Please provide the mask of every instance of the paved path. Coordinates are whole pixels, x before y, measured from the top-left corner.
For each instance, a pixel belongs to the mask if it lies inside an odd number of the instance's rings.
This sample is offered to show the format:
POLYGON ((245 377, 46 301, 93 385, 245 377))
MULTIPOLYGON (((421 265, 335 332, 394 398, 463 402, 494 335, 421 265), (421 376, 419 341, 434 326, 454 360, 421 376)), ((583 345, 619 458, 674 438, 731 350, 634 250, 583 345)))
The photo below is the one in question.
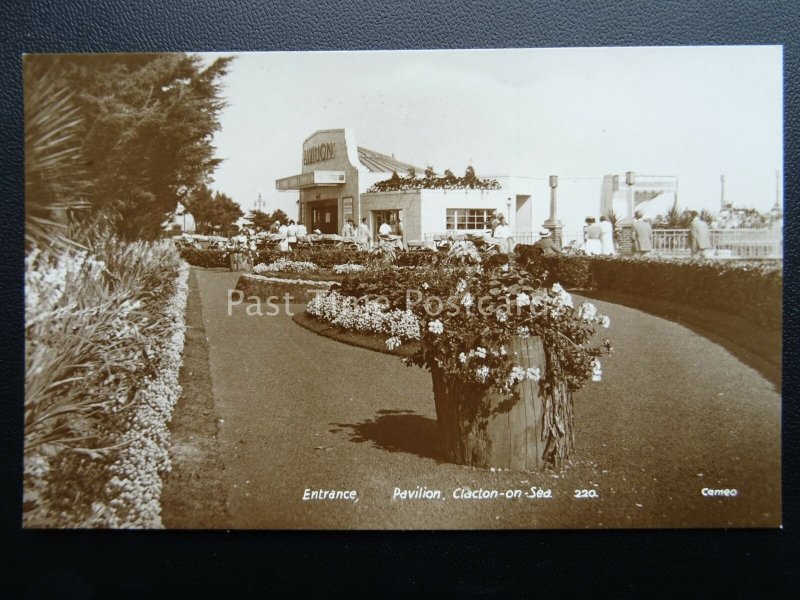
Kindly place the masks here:
POLYGON ((220 433, 220 446, 227 475, 230 528, 448 528, 774 526, 780 522, 780 397, 772 385, 721 347, 683 327, 626 307, 596 303, 613 320, 609 333, 617 352, 604 362, 604 381, 589 385, 575 397, 576 446, 574 467, 560 476, 476 470, 437 461, 435 446, 435 414, 429 374, 390 356, 348 346, 304 330, 287 316, 248 316, 244 304, 227 314, 227 290, 235 288, 237 274, 197 270, 220 433), (460 487, 529 491, 531 485, 552 490, 553 499, 455 500, 452 492, 460 487), (303 501, 305 489, 357 490, 359 501, 303 501), (443 500, 393 500, 394 488, 413 489, 420 486, 442 491, 443 500), (701 496, 702 487, 737 488, 737 498, 713 499, 701 496), (574 499, 575 489, 596 489, 598 499, 574 499))

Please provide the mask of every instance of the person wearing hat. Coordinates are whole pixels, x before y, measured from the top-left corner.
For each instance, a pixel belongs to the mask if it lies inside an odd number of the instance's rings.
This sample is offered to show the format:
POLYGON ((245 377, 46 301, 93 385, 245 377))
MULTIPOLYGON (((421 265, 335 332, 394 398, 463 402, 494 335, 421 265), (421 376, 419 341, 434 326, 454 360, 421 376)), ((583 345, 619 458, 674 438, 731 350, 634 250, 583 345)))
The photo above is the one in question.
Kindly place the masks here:
POLYGON ((632 233, 633 251, 636 256, 643 257, 652 251, 653 243, 653 238, 652 229, 650 223, 644 219, 642 211, 636 211, 634 214, 635 219, 633 220, 632 233))
POLYGON ((548 256, 546 255, 560 254, 562 251, 552 238, 551 231, 545 228, 539 230, 540 239, 533 244, 534 249, 537 249, 543 255, 548 256))

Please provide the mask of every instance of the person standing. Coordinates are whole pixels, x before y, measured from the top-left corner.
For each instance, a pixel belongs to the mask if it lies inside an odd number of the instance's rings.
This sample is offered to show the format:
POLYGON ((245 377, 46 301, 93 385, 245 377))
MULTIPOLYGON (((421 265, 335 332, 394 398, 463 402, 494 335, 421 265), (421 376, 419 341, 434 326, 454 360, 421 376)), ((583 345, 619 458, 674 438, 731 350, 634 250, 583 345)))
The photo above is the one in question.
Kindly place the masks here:
POLYGON ((699 258, 709 258, 711 246, 710 232, 708 224, 699 216, 698 212, 694 210, 690 212, 692 219, 689 230, 689 243, 692 259, 699 258))
POLYGON ((278 235, 283 236, 283 238, 279 243, 279 250, 286 252, 291 250, 288 240, 288 232, 289 230, 287 225, 281 224, 279 228, 278 235))
POLYGON ((601 253, 604 255, 615 255, 614 240, 614 227, 610 220, 605 216, 601 216, 600 221, 598 225, 601 231, 601 253))
POLYGON ((643 257, 650 253, 652 249, 653 238, 651 226, 649 222, 643 219, 643 213, 640 211, 636 211, 632 229, 632 238, 634 254, 638 256, 643 257))
POLYGON ((360 250, 368 250, 371 248, 372 236, 367 223, 367 218, 363 217, 357 231, 356 240, 360 250))
POLYGON ((309 234, 307 228, 302 221, 301 221, 297 223, 296 230, 296 235, 299 239, 301 237, 305 237, 309 234))
POLYGON ((493 237, 500 240, 500 251, 509 255, 513 250, 514 245, 512 232, 503 215, 501 213, 498 217, 499 222, 494 231, 493 237))
POLYGON ((495 237, 495 231, 498 226, 503 219, 504 221, 504 217, 503 213, 498 213, 494 215, 490 222, 491 237, 495 237))
POLYGON ((596 224, 596 220, 592 217, 588 217, 585 219, 584 236, 584 250, 586 254, 590 256, 595 255, 600 255, 602 251, 601 239, 601 228, 596 224))
POLYGON ((353 222, 351 219, 347 219, 342 229, 341 233, 341 237, 346 238, 356 238, 356 230, 353 222))

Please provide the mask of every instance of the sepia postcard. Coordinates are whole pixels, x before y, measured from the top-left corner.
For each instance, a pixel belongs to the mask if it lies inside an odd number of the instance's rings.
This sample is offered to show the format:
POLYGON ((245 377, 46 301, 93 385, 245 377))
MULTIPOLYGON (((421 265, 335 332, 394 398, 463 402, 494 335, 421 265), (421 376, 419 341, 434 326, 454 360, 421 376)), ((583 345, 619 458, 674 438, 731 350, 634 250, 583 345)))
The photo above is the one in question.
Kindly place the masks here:
POLYGON ((393 530, 776 528, 781 526, 781 375, 783 264, 783 50, 781 45, 393 51, 100 54, 28 54, 23 57, 25 125, 25 438, 22 522, 23 528, 393 530))

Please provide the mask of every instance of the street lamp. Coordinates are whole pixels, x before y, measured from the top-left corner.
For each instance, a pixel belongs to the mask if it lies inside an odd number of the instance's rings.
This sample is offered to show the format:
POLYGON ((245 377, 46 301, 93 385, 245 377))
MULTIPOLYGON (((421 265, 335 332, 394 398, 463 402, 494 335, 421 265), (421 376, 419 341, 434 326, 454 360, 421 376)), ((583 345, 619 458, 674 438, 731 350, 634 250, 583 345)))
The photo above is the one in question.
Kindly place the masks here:
POLYGON ((627 214, 626 216, 630 219, 632 219, 634 215, 634 197, 632 189, 635 183, 635 173, 632 171, 628 171, 626 174, 627 196, 627 214))

